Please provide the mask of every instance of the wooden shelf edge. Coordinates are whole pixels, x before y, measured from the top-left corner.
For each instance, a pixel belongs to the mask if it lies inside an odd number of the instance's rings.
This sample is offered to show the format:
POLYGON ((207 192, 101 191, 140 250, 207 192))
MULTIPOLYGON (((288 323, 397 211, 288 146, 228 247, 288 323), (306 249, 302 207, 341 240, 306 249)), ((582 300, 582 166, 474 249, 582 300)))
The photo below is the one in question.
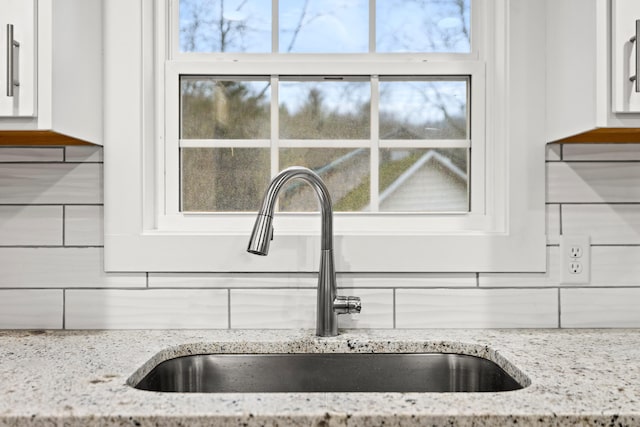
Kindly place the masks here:
POLYGON ((592 130, 551 142, 552 143, 566 144, 571 143, 640 143, 640 128, 597 128, 592 130))
POLYGON ((95 144, 55 132, 48 130, 26 130, 24 131, 0 131, 0 146, 53 146, 86 145, 91 146, 95 144))

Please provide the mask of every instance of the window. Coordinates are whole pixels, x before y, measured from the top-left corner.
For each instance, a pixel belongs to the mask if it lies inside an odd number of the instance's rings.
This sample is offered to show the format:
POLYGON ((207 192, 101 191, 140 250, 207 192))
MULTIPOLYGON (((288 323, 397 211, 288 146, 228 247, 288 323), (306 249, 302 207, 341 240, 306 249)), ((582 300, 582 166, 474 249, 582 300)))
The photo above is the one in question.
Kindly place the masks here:
MULTIPOLYGON (((317 203, 307 186, 293 184, 281 195, 272 255, 266 260, 243 254, 259 203, 272 175, 293 164, 310 167, 321 175, 331 191, 335 210, 334 226, 338 271, 530 271, 544 268, 544 185, 525 188, 532 176, 544 183, 543 150, 533 156, 525 144, 537 135, 507 124, 506 117, 528 123, 534 116, 526 107, 514 114, 514 103, 504 102, 506 94, 536 90, 510 86, 504 75, 516 66, 526 70, 531 59, 509 58, 506 40, 513 11, 508 2, 479 0, 367 0, 329 2, 309 0, 172 0, 162 4, 141 0, 129 24, 140 20, 138 39, 140 45, 139 80, 132 80, 125 70, 106 70, 107 87, 128 81, 139 97, 139 136, 139 151, 118 141, 113 153, 132 155, 130 169, 114 166, 112 180, 107 173, 107 194, 129 194, 130 198, 115 202, 121 208, 107 209, 105 248, 109 270, 168 271, 314 271, 319 246, 317 203), (511 253, 514 247, 539 249, 525 260, 511 253), (147 251, 136 262, 123 254, 138 245, 147 251), (135 179, 136 185, 125 184, 125 175, 135 179), (530 166, 536 157, 541 165, 530 166)), ((105 117, 125 119, 123 110, 113 104, 105 117)), ((107 43, 106 52, 123 61, 126 55, 107 43)), ((119 6, 108 6, 115 18, 119 6)), ((116 142, 118 131, 107 129, 116 142)), ((530 109, 540 105, 533 96, 530 109)))
MULTIPOLYGON (((481 16, 483 0, 454 0, 376 1, 326 2, 309 0, 301 2, 284 1, 178 0, 167 12, 172 19, 165 39, 172 41, 165 63, 167 186, 165 211, 175 224, 187 223, 192 213, 210 213, 211 219, 206 226, 202 214, 198 220, 203 230, 226 230, 236 221, 240 233, 247 225, 241 213, 256 213, 271 176, 287 166, 306 166, 320 174, 332 194, 337 230, 348 233, 354 228, 340 213, 353 213, 363 226, 393 230, 395 219, 373 213, 418 214, 434 213, 484 215, 484 127, 482 109, 485 85, 481 54, 481 31, 472 28, 472 15, 481 16)), ((300 183, 289 186, 279 200, 279 212, 315 212, 318 206, 312 189, 300 183)), ((309 233, 314 230, 313 220, 306 220, 309 233)))

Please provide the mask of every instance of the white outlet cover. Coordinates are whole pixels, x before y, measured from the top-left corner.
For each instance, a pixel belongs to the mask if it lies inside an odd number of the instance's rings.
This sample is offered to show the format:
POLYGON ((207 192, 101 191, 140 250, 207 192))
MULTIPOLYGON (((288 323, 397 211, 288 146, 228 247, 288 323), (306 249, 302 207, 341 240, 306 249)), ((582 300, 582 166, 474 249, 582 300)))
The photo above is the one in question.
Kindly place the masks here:
POLYGON ((586 284, 590 283, 590 237, 586 235, 563 235, 560 237, 561 275, 561 284, 586 284), (581 254, 576 257, 575 253, 576 249, 581 254))

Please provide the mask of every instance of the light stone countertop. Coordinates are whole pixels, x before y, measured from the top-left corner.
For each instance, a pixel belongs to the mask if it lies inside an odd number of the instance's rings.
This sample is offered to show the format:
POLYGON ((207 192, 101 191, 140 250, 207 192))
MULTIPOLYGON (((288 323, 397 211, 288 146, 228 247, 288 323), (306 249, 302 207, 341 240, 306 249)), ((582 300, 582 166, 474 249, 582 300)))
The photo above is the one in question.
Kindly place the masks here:
POLYGON ((367 330, 345 331, 337 338, 316 338, 310 330, 103 331, 0 331, 0 425, 67 426, 103 425, 132 426, 199 426, 210 425, 233 426, 303 426, 442 425, 481 426, 506 425, 531 426, 640 426, 640 329, 611 330, 367 330), (126 384, 150 370, 153 363, 179 355, 203 353, 358 352, 421 352, 457 352, 487 357, 506 367, 515 378, 531 384, 522 390, 498 393, 271 393, 240 394, 159 393, 137 390, 126 384))

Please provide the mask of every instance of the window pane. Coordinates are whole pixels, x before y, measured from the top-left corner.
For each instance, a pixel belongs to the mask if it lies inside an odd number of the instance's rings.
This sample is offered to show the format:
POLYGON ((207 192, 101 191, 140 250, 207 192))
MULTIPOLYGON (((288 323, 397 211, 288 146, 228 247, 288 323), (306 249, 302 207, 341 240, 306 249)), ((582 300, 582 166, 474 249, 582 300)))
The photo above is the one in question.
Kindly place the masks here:
POLYGON ((368 52, 368 0, 339 0, 335 1, 317 0, 279 0, 279 53, 343 53, 368 52))
POLYGON ((280 106, 280 138, 285 139, 368 139, 370 134, 370 82, 340 81, 281 81, 279 86, 280 106))
POLYGON ((468 133, 467 101, 468 80, 397 81, 380 81, 380 139, 468 139, 468 133))
POLYGON ((228 212, 257 211, 270 179, 270 150, 266 148, 182 148, 181 153, 182 169, 181 173, 182 211, 187 212, 228 212))
MULTIPOLYGON (((334 211, 361 211, 368 207, 369 203, 370 155, 369 149, 363 148, 354 149, 350 148, 285 148, 280 150, 280 165, 282 169, 292 166, 304 166, 313 170, 323 179, 329 190, 333 203, 334 211)), ((295 180, 284 189, 279 200, 279 207, 281 211, 319 211, 318 199, 312 187, 301 181, 295 180)))
POLYGON ((180 52, 271 52, 271 0, 180 0, 179 9, 179 46, 180 52))
POLYGON ((379 189, 380 211, 392 212, 469 212, 468 178, 467 174, 468 150, 464 148, 457 149, 381 149, 380 153, 379 180, 379 189))
POLYGON ((186 139, 268 139, 270 135, 270 83, 266 81, 254 81, 244 80, 240 81, 201 77, 188 77, 182 76, 181 81, 181 138, 186 139))
POLYGON ((470 52, 470 24, 471 0, 376 0, 376 52, 441 52, 464 53, 470 52))

